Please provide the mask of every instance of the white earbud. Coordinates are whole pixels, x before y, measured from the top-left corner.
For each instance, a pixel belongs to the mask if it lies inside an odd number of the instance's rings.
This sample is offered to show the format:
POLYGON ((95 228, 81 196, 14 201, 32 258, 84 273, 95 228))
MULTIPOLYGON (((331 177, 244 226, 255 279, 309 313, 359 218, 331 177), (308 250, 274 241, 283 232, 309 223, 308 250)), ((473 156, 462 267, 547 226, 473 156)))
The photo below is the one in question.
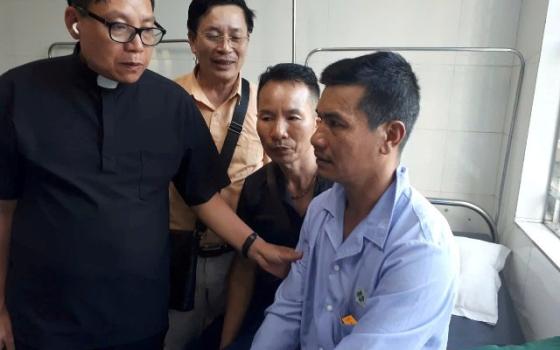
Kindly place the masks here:
POLYGON ((78 27, 77 28, 78 24, 76 21, 74 24, 73 22, 72 28, 76 35, 77 34, 78 36, 79 32, 78 27))

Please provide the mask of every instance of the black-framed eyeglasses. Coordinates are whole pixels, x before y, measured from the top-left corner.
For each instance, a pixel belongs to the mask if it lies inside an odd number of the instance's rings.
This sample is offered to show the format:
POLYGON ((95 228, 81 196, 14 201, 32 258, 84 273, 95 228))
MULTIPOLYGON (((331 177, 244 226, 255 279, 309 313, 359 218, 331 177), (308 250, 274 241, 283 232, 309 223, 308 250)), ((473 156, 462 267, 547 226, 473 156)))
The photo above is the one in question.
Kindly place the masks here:
POLYGON ((110 38, 114 41, 120 43, 127 43, 132 41, 138 33, 142 43, 146 46, 154 46, 160 43, 166 33, 166 31, 159 23, 155 22, 155 27, 146 27, 138 28, 128 24, 120 22, 113 22, 82 8, 76 8, 82 13, 104 24, 108 29, 110 38))

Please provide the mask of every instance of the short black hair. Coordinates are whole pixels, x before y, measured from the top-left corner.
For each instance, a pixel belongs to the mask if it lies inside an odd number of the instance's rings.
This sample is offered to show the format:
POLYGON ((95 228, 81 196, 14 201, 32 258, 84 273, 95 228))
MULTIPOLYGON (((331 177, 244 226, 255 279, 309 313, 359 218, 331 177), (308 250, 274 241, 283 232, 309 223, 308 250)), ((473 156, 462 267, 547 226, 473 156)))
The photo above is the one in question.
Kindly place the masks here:
MULTIPOLYGON (((84 9, 87 9, 91 3, 97 3, 102 1, 106 2, 108 0, 67 0, 68 6, 72 6, 84 9)), ((149 0, 151 1, 152 9, 154 9, 155 4, 155 0, 149 0)))
POLYGON ((273 66, 269 66, 264 73, 260 75, 257 93, 257 100, 263 87, 270 81, 283 82, 295 82, 304 84, 308 88, 310 95, 314 100, 315 102, 319 99, 320 91, 318 80, 313 70, 309 67, 293 63, 281 63, 273 66))
POLYGON ((359 105, 360 110, 366 114, 368 119, 368 126, 373 129, 386 122, 397 120, 404 123, 406 130, 406 135, 401 144, 402 150, 411 132, 419 113, 420 90, 417 79, 409 63, 398 53, 381 51, 375 53, 341 60, 327 66, 321 75, 321 81, 326 87, 336 85, 358 85, 366 88, 359 105))
POLYGON ((194 34, 197 32, 200 20, 212 7, 222 5, 232 5, 240 7, 243 11, 249 34, 253 32, 255 13, 246 4, 244 0, 192 0, 189 6, 188 10, 187 27, 189 31, 194 34))

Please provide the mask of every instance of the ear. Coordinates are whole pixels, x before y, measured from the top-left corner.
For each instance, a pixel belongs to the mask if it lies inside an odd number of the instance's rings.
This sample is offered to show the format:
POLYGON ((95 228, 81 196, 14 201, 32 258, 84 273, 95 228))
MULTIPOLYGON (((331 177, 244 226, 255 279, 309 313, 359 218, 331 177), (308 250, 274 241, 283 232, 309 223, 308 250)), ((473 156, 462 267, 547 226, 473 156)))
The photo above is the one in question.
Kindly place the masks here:
POLYGON ((188 31, 188 40, 191 50, 192 54, 196 56, 196 47, 195 43, 196 39, 196 34, 191 31, 188 31))
POLYGON ((406 128, 403 122, 394 120, 386 123, 384 128, 385 134, 385 140, 384 144, 382 148, 382 153, 386 154, 390 153, 392 149, 398 149, 400 145, 404 139, 406 135, 406 128))
POLYGON ((78 27, 78 23, 80 18, 80 14, 79 14, 77 9, 71 6, 68 6, 65 11, 64 18, 66 27, 69 33, 72 37, 74 39, 79 40, 80 36, 78 27))

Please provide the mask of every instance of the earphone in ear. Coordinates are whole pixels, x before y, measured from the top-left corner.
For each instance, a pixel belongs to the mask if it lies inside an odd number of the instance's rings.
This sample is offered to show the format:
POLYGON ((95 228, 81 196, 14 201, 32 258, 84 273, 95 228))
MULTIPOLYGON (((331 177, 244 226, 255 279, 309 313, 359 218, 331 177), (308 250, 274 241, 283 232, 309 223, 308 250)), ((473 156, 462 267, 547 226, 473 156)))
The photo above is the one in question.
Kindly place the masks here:
POLYGON ((78 23, 76 22, 75 21, 72 25, 72 30, 73 28, 74 33, 78 35, 79 33, 78 27, 78 23))

